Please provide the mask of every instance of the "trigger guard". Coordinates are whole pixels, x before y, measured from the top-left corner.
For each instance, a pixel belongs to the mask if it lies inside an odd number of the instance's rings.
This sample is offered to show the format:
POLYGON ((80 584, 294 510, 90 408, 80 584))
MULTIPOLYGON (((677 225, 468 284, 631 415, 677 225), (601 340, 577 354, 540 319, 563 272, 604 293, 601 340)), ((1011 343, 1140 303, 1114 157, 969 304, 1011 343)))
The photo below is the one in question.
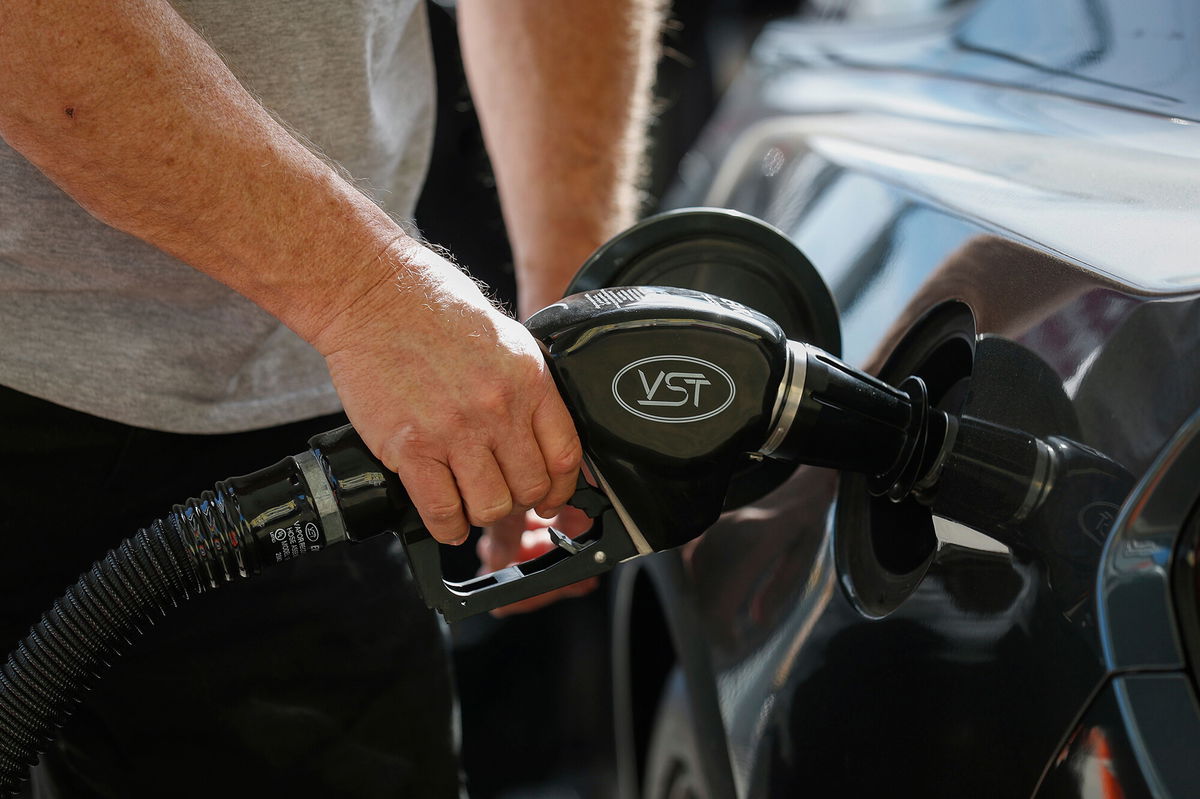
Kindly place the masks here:
POLYGON ((449 623, 563 587, 608 571, 616 564, 638 553, 619 517, 609 505, 595 520, 593 527, 574 540, 581 545, 577 554, 572 554, 565 549, 557 547, 533 559, 463 582, 446 581, 443 577, 439 544, 426 533, 401 536, 416 581, 427 606, 440 612, 449 623))

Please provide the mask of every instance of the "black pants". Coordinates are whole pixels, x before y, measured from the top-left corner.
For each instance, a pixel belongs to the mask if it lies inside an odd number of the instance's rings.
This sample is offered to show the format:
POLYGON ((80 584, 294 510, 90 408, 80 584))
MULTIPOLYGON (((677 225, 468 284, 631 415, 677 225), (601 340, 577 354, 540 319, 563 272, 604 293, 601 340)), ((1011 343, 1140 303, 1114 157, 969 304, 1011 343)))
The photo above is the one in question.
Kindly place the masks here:
MULTIPOLYGON (((451 682, 441 626, 416 595, 399 544, 387 535, 360 545, 344 545, 279 566, 254 579, 225 586, 176 610, 119 660, 87 699, 34 771, 31 794, 38 797, 331 797, 446 797, 459 795, 451 682)), ((5 654, 77 575, 118 541, 224 477, 250 472, 303 449, 308 436, 345 422, 334 416, 243 434, 204 436, 167 434, 108 422, 0 387, 0 644, 5 654)))

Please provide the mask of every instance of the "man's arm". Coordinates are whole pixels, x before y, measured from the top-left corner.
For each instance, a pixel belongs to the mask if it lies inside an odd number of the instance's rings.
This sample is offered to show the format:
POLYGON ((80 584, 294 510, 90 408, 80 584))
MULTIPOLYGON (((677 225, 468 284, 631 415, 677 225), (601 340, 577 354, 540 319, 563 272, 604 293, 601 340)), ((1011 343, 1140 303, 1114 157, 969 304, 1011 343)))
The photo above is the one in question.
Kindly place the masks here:
MULTIPOLYGON (((544 0, 460 0, 458 7, 460 37, 469 80, 497 178, 502 207, 514 255, 517 278, 519 316, 523 318, 560 298, 574 273, 596 247, 635 221, 640 203, 639 180, 645 153, 654 73, 663 12, 661 0, 598 0, 586 2, 548 2, 544 0)), ((494 570, 534 556, 550 546, 536 536, 523 536, 526 520, 512 516, 488 531, 478 548, 486 570, 494 570)), ((530 610, 590 586, 573 586, 508 607, 507 612, 530 610)))
POLYGON ((503 212, 512 245, 518 281, 519 314, 522 318, 560 298, 572 275, 597 246, 636 220, 640 202, 639 181, 646 152, 646 135, 662 17, 662 0, 590 0, 586 2, 546 2, 542 0, 459 0, 458 13, 464 59, 487 146, 496 172, 503 212))
POLYGON ((209 46, 161 0, 8 0, 0 5, 0 135, 100 220, 140 237, 234 288, 286 323, 323 353, 348 414, 370 448, 399 473, 432 533, 441 540, 462 540, 470 523, 487 524, 518 507, 559 505, 572 493, 579 443, 534 342, 521 326, 494 310, 469 279, 445 260, 406 237, 392 220, 286 132, 240 85, 209 46))

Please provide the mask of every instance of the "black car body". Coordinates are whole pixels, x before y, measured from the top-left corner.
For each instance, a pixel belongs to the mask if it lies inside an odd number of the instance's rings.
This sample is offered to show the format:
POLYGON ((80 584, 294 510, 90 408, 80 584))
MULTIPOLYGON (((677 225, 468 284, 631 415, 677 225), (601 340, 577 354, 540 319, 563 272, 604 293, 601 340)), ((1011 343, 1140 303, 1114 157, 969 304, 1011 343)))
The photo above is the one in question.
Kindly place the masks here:
MULTIPOLYGON (((696 149, 687 158, 668 206, 720 206, 756 215, 782 230, 814 263, 840 310, 840 329, 789 329, 836 348, 847 362, 893 381, 915 372, 928 381, 934 401, 956 412, 1071 449, 1029 517, 956 525, 916 503, 871 498, 858 477, 803 466, 765 497, 735 511, 683 550, 631 562, 618 571, 614 653, 620 779, 623 796, 781 796, 1115 797, 1200 795, 1200 711, 1196 699, 1198 518, 1200 471, 1200 5, 1188 0, 981 0, 894 20, 786 21, 769 25, 696 149)), ((790 314, 770 288, 705 274, 689 286, 735 297, 779 318, 790 314)), ((961 486, 963 507, 991 501, 961 486)))

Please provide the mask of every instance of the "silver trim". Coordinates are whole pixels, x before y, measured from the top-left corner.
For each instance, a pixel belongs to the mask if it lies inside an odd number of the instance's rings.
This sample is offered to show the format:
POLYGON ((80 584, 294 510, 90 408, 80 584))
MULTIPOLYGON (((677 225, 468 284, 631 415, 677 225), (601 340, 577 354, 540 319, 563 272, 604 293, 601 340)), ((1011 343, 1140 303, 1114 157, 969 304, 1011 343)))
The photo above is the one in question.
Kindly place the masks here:
POLYGON ((651 554, 655 551, 648 543, 601 473, 589 461, 587 465, 592 474, 596 478, 605 494, 608 498, 626 530, 639 555, 651 554))
POLYGON ((933 529, 938 542, 937 546, 939 550, 946 546, 954 546, 971 550, 977 553, 1001 556, 1012 558, 1011 550, 1008 546, 986 534, 969 526, 932 513, 933 529))
POLYGON ((772 431, 759 451, 762 455, 771 456, 783 443, 795 419, 804 390, 807 374, 807 361, 808 347, 805 343, 788 340, 788 371, 780 385, 780 394, 775 402, 778 413, 772 431))
POLYGON ((1037 454, 1033 475, 1031 477, 1027 493, 1021 505, 1012 517, 1012 522, 1020 522, 1027 518, 1032 511, 1041 504, 1042 499, 1050 491, 1053 481, 1055 458, 1054 452, 1050 446, 1040 438, 1035 438, 1035 443, 1037 454))
POLYGON ((316 507, 324 534, 326 546, 346 540, 347 536, 343 519, 327 477, 323 468, 311 450, 307 450, 293 457, 300 469, 316 507))
POLYGON ((946 414, 946 431, 934 462, 926 473, 913 487, 912 492, 914 496, 920 498, 922 494, 935 486, 940 478, 947 459, 954 447, 956 440, 959 426, 957 417, 946 414))
POLYGON ((787 362, 784 376, 777 389, 775 401, 772 408, 771 415, 771 421, 774 422, 779 418, 783 404, 789 393, 788 389, 790 385, 791 377, 794 367, 794 358, 791 353, 789 340, 789 345, 787 362))

